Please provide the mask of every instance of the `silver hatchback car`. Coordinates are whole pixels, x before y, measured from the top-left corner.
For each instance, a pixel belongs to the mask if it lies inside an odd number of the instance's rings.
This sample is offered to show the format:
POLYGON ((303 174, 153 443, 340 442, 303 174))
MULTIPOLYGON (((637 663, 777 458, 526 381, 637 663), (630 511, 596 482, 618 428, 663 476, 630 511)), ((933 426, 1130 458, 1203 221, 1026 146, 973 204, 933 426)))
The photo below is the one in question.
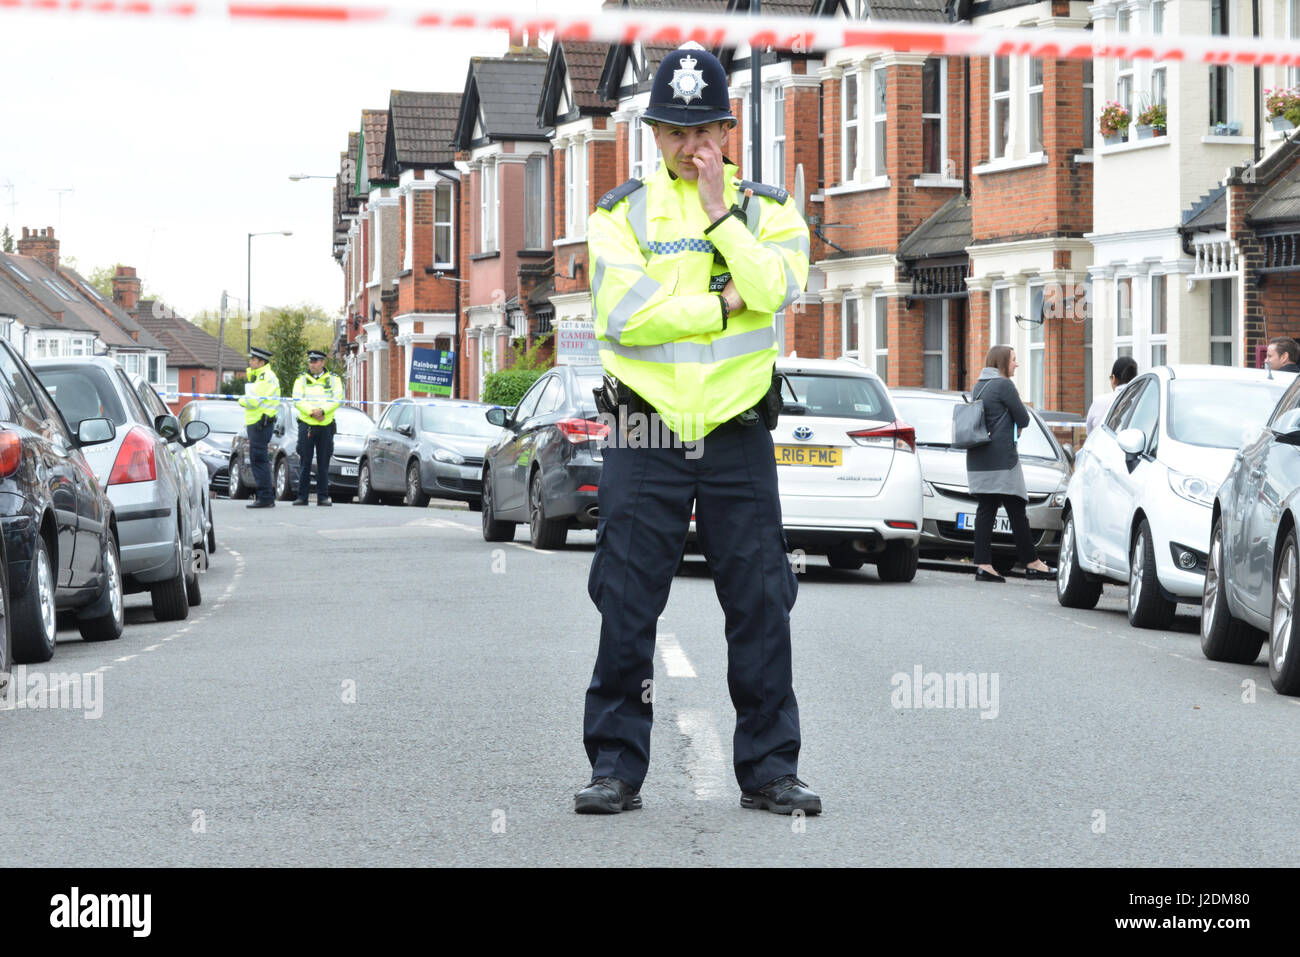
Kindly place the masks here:
POLYGON ((87 461, 113 505, 118 524, 120 561, 125 592, 150 591, 155 617, 162 621, 188 618, 190 605, 199 603, 199 564, 192 559, 193 550, 206 534, 205 521, 179 472, 168 444, 175 442, 193 443, 207 435, 207 424, 191 421, 184 436, 174 415, 149 415, 121 367, 107 357, 34 360, 30 365, 74 431, 83 418, 108 417, 116 427, 115 440, 83 449, 87 461))

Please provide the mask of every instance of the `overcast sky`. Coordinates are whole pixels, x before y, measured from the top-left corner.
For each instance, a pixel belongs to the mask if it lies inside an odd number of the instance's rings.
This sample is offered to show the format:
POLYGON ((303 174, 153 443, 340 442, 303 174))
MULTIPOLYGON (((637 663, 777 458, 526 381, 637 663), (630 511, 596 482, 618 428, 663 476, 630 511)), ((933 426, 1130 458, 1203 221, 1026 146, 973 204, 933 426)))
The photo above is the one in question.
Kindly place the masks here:
MULTIPOLYGON (((56 227, 63 257, 74 256, 83 271, 117 262, 135 266, 146 284, 186 316, 218 305, 222 289, 244 299, 248 232, 292 230, 292 237, 268 236, 253 238, 252 293, 254 308, 311 301, 334 315, 342 303, 342 274, 331 255, 332 181, 288 181, 291 173, 333 175, 363 108, 387 108, 390 90, 462 91, 470 55, 503 55, 505 33, 447 33, 379 26, 232 25, 211 19, 175 24, 69 14, 17 14, 0 10, 0 221, 18 238, 23 227, 56 227)), ((542 9, 599 10, 600 0, 545 1, 542 9)), ((532 10, 535 3, 497 0, 495 6, 532 10)), ((438 0, 407 0, 403 4, 435 9, 438 0)))

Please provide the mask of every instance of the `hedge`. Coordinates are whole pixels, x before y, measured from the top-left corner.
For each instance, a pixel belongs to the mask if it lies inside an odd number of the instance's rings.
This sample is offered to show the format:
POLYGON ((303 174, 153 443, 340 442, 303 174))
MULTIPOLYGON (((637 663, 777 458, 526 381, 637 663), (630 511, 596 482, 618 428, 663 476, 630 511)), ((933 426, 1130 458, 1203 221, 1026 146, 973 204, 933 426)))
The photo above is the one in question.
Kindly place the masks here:
POLYGON ((487 403, 509 407, 515 407, 528 389, 542 374, 544 370, 529 370, 507 369, 489 374, 485 377, 484 389, 480 401, 487 403))

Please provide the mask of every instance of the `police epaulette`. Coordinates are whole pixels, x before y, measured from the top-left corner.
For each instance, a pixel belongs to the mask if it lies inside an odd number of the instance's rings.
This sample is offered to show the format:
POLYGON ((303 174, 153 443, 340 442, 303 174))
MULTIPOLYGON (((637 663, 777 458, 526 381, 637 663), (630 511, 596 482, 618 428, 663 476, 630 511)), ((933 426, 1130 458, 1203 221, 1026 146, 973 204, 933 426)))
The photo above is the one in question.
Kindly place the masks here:
POLYGON ((741 180, 737 188, 739 194, 752 190, 754 194, 775 200, 779 204, 784 204, 789 197, 788 191, 776 186, 745 180, 741 180))
POLYGON ((634 192, 638 189, 642 188, 644 184, 642 180, 633 178, 604 194, 597 203, 597 207, 606 211, 611 211, 614 205, 634 192))

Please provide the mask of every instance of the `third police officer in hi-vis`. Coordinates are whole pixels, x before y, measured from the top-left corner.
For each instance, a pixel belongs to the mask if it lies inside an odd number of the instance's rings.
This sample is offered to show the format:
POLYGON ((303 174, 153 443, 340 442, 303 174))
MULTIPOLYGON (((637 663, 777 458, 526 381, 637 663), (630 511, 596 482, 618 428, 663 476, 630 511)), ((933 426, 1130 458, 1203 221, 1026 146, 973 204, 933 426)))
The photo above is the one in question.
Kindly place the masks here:
POLYGON ((644 122, 651 123, 663 163, 646 181, 631 180, 602 197, 588 223, 596 334, 607 379, 597 398, 603 414, 624 422, 643 415, 671 434, 672 441, 630 441, 626 428, 612 430, 600 480, 597 542, 588 589, 602 616, 599 650, 585 705, 584 740, 593 778, 574 798, 578 813, 612 813, 641 807, 640 789, 649 766, 656 626, 682 553, 694 510, 699 544, 712 569, 717 594, 725 613, 729 689, 736 712, 733 754, 742 807, 819 814, 822 801, 796 776, 800 743, 799 714, 793 689, 789 614, 798 591, 784 543, 771 429, 781 406, 773 372, 778 350, 773 314, 793 303, 807 281, 809 249, 808 228, 785 190, 737 179, 737 169, 721 153, 727 130, 733 127, 725 72, 715 57, 693 43, 668 54, 658 68, 644 122))
POLYGON ((329 467, 336 428, 334 422, 335 413, 344 397, 343 386, 339 376, 325 370, 326 354, 319 350, 308 350, 308 371, 299 375, 294 384, 292 393, 298 417, 298 434, 297 451, 300 458, 300 469, 298 493, 293 505, 307 506, 309 501, 312 459, 314 453, 316 461, 318 506, 330 506, 332 502, 328 495, 329 467))

